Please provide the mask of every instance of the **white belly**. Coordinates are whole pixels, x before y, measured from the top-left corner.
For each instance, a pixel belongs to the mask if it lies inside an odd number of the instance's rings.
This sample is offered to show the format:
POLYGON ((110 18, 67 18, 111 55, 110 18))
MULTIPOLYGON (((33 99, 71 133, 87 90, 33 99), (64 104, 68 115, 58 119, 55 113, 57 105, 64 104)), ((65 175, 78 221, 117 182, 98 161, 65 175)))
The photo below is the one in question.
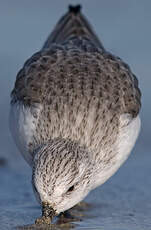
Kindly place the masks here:
POLYGON ((21 103, 17 103, 12 106, 11 105, 10 114, 10 130, 14 139, 15 142, 19 150, 27 162, 32 166, 32 154, 29 150, 29 147, 30 143, 33 143, 33 136, 35 133, 36 126, 37 122, 37 117, 36 119, 33 115, 35 112, 38 117, 38 115, 40 111, 41 110, 36 108, 32 109, 32 113, 30 107, 26 107, 26 109, 21 103))
POLYGON ((125 161, 128 157, 132 149, 135 144, 137 138, 139 134, 141 123, 139 116, 139 114, 136 118, 132 119, 131 119, 129 114, 123 114, 120 118, 120 125, 119 134, 117 138, 117 140, 115 144, 117 151, 117 153, 114 159, 114 163, 109 165, 109 166, 101 170, 99 168, 94 174, 94 182, 92 187, 94 188, 102 184, 110 178, 119 168, 125 161))

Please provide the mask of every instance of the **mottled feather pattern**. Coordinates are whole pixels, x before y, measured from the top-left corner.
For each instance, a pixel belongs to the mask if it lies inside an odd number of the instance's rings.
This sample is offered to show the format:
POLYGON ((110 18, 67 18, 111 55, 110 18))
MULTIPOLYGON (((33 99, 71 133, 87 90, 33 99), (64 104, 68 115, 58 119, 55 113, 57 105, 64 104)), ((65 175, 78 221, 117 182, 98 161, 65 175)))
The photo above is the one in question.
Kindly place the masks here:
MULTIPOLYGON (((12 93, 12 102, 16 100, 22 100, 25 105, 29 105, 33 103, 40 103, 51 104, 53 97, 59 96, 68 97, 68 93, 71 96, 84 96, 88 97, 95 96, 99 99, 103 98, 103 100, 110 101, 115 104, 118 104, 121 114, 125 112, 131 114, 135 117, 138 113, 140 108, 140 92, 136 78, 131 72, 128 66, 119 59, 108 53, 97 48, 86 40, 81 48, 76 44, 77 38, 71 40, 72 48, 68 45, 52 46, 52 49, 40 52, 36 54, 27 61, 22 69, 17 76, 15 87, 12 93), (116 101, 120 94, 121 96, 120 101, 116 103, 116 101), (85 43, 88 44, 88 52, 85 48, 85 43), (111 96, 113 100, 109 100, 111 96)), ((80 39, 82 44, 84 39, 80 39)))
POLYGON ((79 37, 84 37, 89 38, 90 41, 93 41, 97 47, 99 47, 104 50, 104 48, 101 42, 93 30, 90 24, 87 20, 86 18, 80 11, 76 13, 71 10, 72 11, 67 12, 63 17, 61 17, 54 29, 50 34, 48 37, 48 38, 44 44, 43 49, 45 49, 50 48, 53 43, 60 44, 67 40, 72 36, 79 37))
POLYGON ((118 120, 120 115, 124 113, 131 114, 132 117, 136 117, 140 108, 140 92, 134 76, 127 65, 122 62, 119 58, 115 57, 109 53, 103 51, 88 40, 83 38, 77 40, 77 38, 72 38, 63 45, 53 45, 51 49, 42 51, 36 54, 25 63, 24 67, 20 72, 17 77, 14 91, 12 93, 12 104, 17 100, 22 101, 25 106, 30 106, 39 103, 43 105, 43 108, 37 124, 34 140, 32 144, 34 148, 41 143, 46 142, 51 138, 60 136, 63 138, 69 138, 74 141, 78 141, 82 145, 84 145, 92 149, 95 148, 98 152, 101 148, 104 153, 103 146, 108 143, 114 142, 116 138, 118 127, 118 120), (103 144, 103 137, 105 140, 105 144, 103 144))
POLYGON ((26 61, 23 67, 19 72, 16 79, 15 86, 11 94, 11 109, 10 118, 15 141, 27 162, 31 165, 33 173, 32 178, 33 188, 37 198, 41 202, 48 202, 51 207, 58 213, 62 212, 70 208, 80 201, 87 195, 89 191, 105 182, 108 178, 114 174, 127 158, 137 138, 140 128, 140 120, 138 115, 141 107, 141 95, 138 84, 138 80, 132 72, 129 66, 123 62, 120 58, 106 51, 102 44, 97 37, 86 18, 81 14, 79 5, 78 7, 69 7, 69 12, 62 17, 44 44, 43 48, 26 61), (74 186, 73 191, 68 193, 70 186, 74 186))

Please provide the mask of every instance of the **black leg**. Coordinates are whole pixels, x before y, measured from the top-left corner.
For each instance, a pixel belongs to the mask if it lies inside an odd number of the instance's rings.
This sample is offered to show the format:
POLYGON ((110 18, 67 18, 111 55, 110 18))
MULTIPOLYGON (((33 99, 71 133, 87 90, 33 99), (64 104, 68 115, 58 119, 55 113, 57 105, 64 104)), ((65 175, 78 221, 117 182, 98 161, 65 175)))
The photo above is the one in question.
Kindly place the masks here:
POLYGON ((60 224, 76 221, 80 221, 81 219, 79 217, 75 216, 70 213, 70 210, 68 210, 66 211, 61 213, 58 217, 59 217, 58 224, 60 224))

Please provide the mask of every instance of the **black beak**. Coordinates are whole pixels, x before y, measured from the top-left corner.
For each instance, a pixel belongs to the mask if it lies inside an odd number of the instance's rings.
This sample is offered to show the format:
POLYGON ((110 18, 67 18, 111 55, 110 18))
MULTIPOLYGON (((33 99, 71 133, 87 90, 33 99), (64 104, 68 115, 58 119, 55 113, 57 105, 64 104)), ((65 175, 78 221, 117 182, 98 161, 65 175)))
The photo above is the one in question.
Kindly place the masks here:
POLYGON ((42 217, 37 219, 36 219, 35 223, 38 224, 50 224, 54 216, 55 217, 57 215, 55 211, 50 205, 50 204, 46 202, 42 202, 42 217))
POLYGON ((55 210, 51 207, 49 203, 43 202, 42 203, 42 216, 46 218, 48 217, 52 219, 55 215, 56 217, 56 213, 55 210))

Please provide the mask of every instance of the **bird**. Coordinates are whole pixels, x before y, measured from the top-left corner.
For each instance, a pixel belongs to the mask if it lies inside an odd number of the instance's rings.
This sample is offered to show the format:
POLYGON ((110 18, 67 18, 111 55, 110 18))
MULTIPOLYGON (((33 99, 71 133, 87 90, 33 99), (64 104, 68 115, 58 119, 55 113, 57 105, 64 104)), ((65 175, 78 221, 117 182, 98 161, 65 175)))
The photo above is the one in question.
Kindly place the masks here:
POLYGON ((127 159, 134 145, 139 134, 141 123, 139 114, 141 107, 141 93, 137 78, 132 72, 129 66, 122 59, 106 50, 100 40, 97 36, 87 18, 82 14, 81 5, 69 5, 69 9, 60 19, 48 37, 40 51, 32 55, 25 63, 17 75, 14 87, 11 93, 10 118, 10 129, 14 140, 20 152, 32 169, 32 185, 34 193, 41 206, 42 215, 34 221, 38 224, 46 223, 50 224, 55 216, 65 212, 80 202, 93 190, 107 181, 120 167, 127 159))

